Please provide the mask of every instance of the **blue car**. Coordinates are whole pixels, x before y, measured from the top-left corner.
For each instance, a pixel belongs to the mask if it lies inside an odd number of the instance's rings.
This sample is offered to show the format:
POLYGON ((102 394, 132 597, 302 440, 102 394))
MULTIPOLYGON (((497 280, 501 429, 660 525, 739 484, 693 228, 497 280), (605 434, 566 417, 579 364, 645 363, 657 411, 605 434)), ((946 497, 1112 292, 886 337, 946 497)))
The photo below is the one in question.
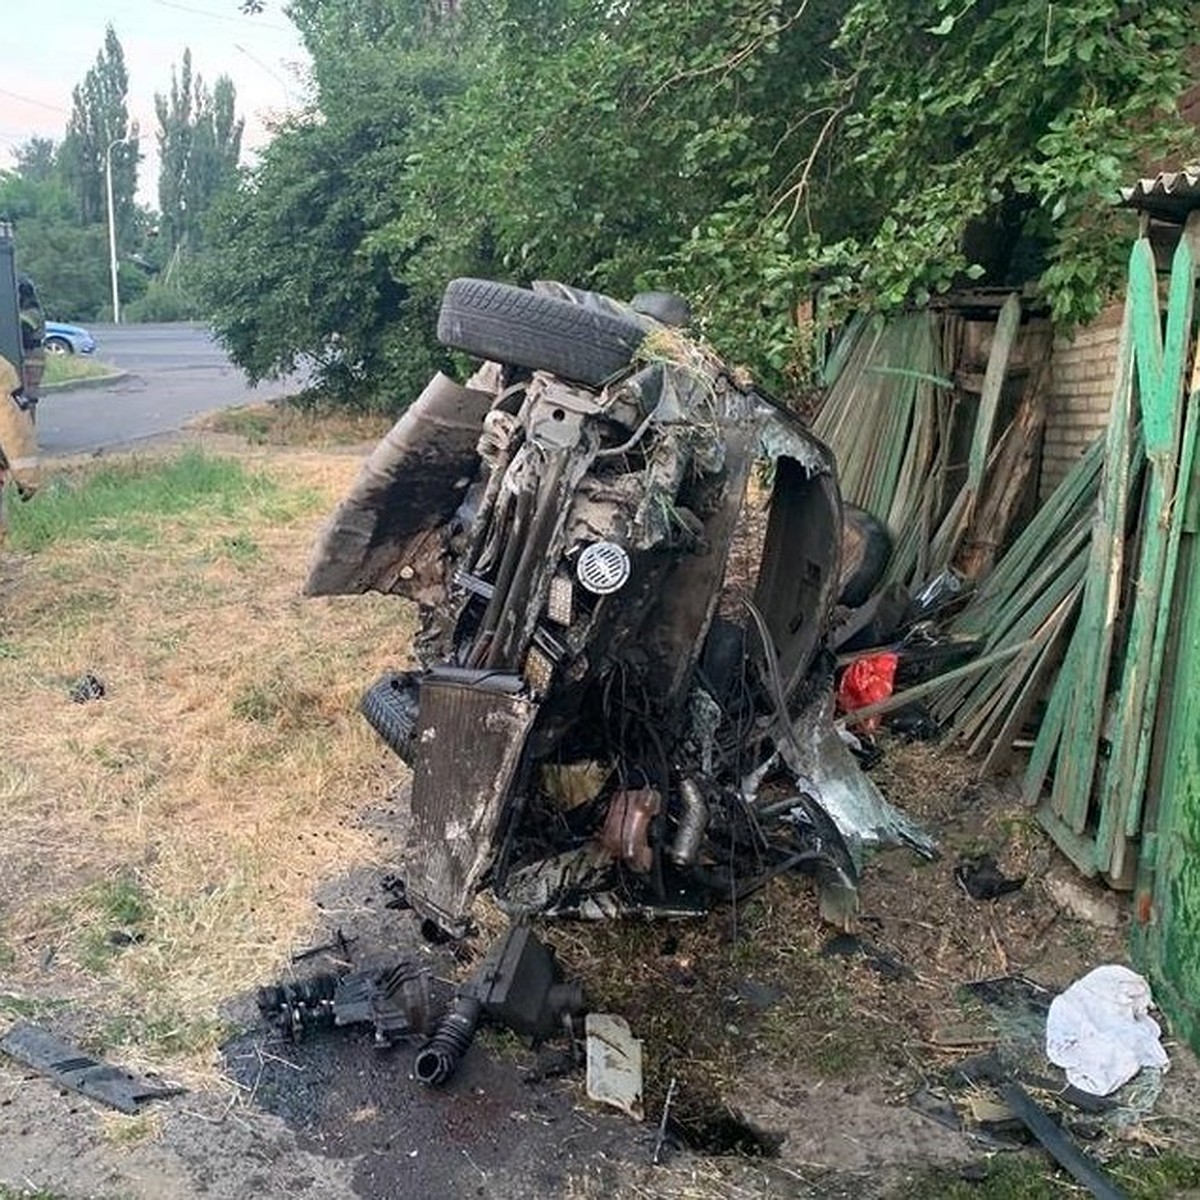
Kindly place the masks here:
POLYGON ((47 320, 45 327, 44 347, 48 353, 61 354, 92 354, 96 348, 96 342, 93 336, 84 328, 69 324, 47 320))

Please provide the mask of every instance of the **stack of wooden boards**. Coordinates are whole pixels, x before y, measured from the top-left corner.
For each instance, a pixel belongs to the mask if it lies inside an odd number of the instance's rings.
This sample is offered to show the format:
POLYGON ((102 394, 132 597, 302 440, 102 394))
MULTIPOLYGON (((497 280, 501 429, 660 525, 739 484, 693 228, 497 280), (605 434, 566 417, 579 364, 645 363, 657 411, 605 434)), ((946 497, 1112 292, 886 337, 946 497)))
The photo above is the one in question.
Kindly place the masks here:
POLYGON ((948 631, 982 639, 980 655, 968 664, 899 694, 875 710, 923 699, 944 729, 990 770, 1008 758, 1024 727, 1039 721, 1024 780, 1025 796, 1081 870, 1126 880, 1132 867, 1126 847, 1138 833, 1153 739, 1183 512, 1175 500, 1191 475, 1196 435, 1194 405, 1188 405, 1198 228, 1194 217, 1175 252, 1164 332, 1154 255, 1146 237, 1134 244, 1109 426, 1030 520, 1018 519, 1045 423, 1049 348, 1030 366, 1010 420, 999 422, 1000 397, 1022 320, 1019 299, 1011 295, 1000 308, 963 468, 952 431, 964 427, 964 392, 955 385, 956 316, 934 312, 913 313, 885 323, 863 320, 847 329, 829 363, 830 391, 814 427, 837 454, 844 495, 887 522, 896 543, 888 578, 914 588, 950 568, 975 589, 948 631))

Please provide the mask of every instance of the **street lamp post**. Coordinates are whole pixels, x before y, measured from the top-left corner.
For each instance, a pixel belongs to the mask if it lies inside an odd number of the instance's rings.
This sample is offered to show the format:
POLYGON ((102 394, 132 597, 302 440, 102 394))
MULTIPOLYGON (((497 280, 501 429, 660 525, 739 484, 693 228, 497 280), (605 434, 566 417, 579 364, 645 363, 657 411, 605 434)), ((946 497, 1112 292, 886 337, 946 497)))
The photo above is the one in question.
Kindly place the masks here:
POLYGON ((138 126, 135 121, 126 136, 112 140, 107 147, 105 155, 105 164, 111 293, 114 324, 120 325, 120 306, 118 282, 118 267, 115 214, 112 169, 112 152, 116 146, 127 144, 138 135, 138 126))

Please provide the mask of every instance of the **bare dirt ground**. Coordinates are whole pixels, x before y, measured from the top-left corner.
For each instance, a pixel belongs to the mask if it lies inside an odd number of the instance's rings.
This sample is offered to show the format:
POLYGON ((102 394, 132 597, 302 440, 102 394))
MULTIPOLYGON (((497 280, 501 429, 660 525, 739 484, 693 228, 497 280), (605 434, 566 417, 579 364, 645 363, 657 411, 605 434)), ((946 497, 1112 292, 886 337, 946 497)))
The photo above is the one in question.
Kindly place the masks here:
MULTIPOLYGON (((955 1063, 998 1044, 996 1021, 961 996, 964 982, 1021 973, 1056 989, 1101 962, 1126 960, 1125 931, 1082 919, 1051 896, 1050 880, 1072 874, 1003 785, 981 784, 954 753, 893 744, 876 777, 888 795, 938 834, 944 854, 931 864, 892 850, 869 863, 854 943, 821 924, 806 883, 778 880, 740 909, 686 925, 557 925, 541 930, 597 1008, 624 1014, 647 1047, 647 1123, 638 1126, 587 1102, 579 1073, 543 1078, 544 1059, 504 1036, 484 1036, 445 1091, 422 1091, 411 1077, 411 1049, 378 1052, 366 1035, 343 1031, 293 1046, 257 1025, 254 988, 331 962, 290 965, 291 952, 342 931, 356 937, 354 961, 420 955, 446 980, 468 972, 500 918, 481 903, 478 934, 454 955, 423 942, 410 915, 387 908, 383 883, 403 840, 402 769, 355 712, 359 694, 381 669, 403 662, 413 618, 402 604, 379 597, 307 602, 298 596, 308 550, 322 517, 357 470, 362 446, 276 446, 268 419, 231 434, 208 431, 188 438, 244 472, 236 489, 173 515, 80 534, 0 558, 0 787, 6 830, 0 846, 0 1028, 31 1018, 112 1061, 186 1085, 188 1092, 125 1118, 0 1059, 0 1200, 12 1197, 600 1197, 863 1197, 1080 1195, 1043 1160, 931 1120, 909 1104, 914 1094, 935 1094, 961 1116, 971 1097, 949 1083, 955 1063), (991 903, 970 900, 952 877, 959 856, 988 851, 1026 886, 991 903), (666 1166, 649 1166, 669 1082, 675 1080, 666 1166), (73 705, 66 689, 86 670, 107 682, 104 700, 73 705)), ((1149 1117, 1091 1144, 1135 1196, 1184 1195, 1195 1185, 1197 1071, 1186 1049, 1169 1042, 1173 1065, 1149 1117)))

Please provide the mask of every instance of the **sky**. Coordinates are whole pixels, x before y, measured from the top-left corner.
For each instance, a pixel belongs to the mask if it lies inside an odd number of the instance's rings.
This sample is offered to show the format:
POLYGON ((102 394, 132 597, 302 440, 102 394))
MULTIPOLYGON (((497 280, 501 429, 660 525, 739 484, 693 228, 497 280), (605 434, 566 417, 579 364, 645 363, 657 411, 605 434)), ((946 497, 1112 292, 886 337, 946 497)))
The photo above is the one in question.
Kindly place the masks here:
POLYGON ((191 48, 193 68, 210 87, 221 73, 230 76, 236 88, 238 114, 246 118, 242 158, 252 161, 254 149, 269 141, 268 123, 302 104, 307 59, 298 34, 283 13, 284 0, 270 0, 261 15, 243 16, 237 0, 54 0, 45 8, 30 2, 4 4, 2 47, 4 67, 0 74, 0 169, 13 166, 13 148, 34 135, 61 139, 70 115, 72 90, 94 63, 109 23, 114 27, 124 50, 129 80, 128 110, 140 126, 139 201, 157 208, 157 170, 155 92, 169 92, 172 66, 180 63, 184 49, 191 48))

